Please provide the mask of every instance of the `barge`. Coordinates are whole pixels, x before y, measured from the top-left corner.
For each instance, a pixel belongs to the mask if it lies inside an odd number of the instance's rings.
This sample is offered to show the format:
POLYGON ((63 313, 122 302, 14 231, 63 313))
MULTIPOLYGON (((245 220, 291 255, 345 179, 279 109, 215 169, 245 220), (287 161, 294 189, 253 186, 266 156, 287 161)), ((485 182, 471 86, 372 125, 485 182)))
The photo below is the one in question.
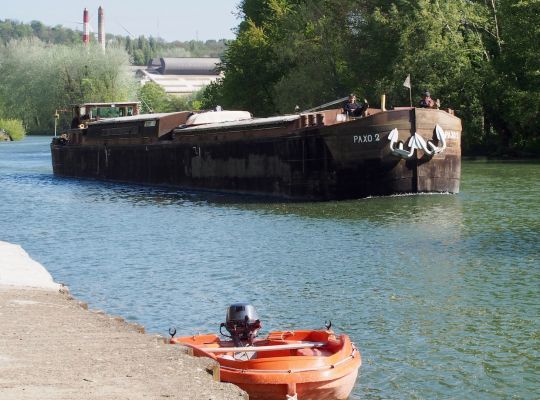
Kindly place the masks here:
POLYGON ((338 109, 265 118, 252 118, 248 112, 214 111, 202 113, 183 112, 160 114, 138 114, 137 103, 101 104, 119 110, 117 117, 100 118, 95 111, 93 115, 87 111, 100 108, 94 104, 78 106, 72 128, 52 140, 51 149, 54 174, 59 176, 177 187, 188 190, 204 190, 243 194, 250 194, 309 201, 351 199, 363 197, 413 193, 459 193, 461 165, 461 121, 449 110, 403 107, 388 110, 370 108, 362 117, 349 118, 338 109))

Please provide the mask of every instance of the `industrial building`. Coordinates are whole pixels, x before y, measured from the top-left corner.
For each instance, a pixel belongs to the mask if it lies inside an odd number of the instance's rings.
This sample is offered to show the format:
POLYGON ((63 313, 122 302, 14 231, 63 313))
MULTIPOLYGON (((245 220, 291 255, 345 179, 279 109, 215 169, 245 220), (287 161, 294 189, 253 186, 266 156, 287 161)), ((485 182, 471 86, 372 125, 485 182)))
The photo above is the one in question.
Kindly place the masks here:
MULTIPOLYGON (((154 58, 146 67, 136 66, 130 68, 142 86, 148 82, 154 82, 163 88, 167 94, 182 96, 186 96, 194 93, 202 89, 222 76, 218 70, 219 58, 201 58, 180 57, 178 58, 154 58)), ((105 26, 104 11, 102 7, 98 8, 98 42, 102 49, 105 50, 105 26)), ((89 11, 85 8, 83 12, 83 44, 88 45, 90 41, 89 28, 89 11)))
POLYGON ((163 87, 166 93, 174 95, 183 96, 189 95, 200 90, 209 84, 217 80, 222 76, 218 69, 220 58, 196 58, 183 57, 179 58, 156 58, 150 61, 147 67, 138 67, 135 73, 136 77, 142 85, 148 82, 153 82, 163 87))

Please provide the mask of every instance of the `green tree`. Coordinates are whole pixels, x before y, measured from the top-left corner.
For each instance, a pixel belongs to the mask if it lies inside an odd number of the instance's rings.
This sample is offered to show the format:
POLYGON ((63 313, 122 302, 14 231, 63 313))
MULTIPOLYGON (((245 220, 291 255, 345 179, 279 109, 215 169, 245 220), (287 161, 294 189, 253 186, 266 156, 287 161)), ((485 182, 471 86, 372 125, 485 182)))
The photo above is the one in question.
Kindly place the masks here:
POLYGON ((336 0, 243 0, 239 7, 241 19, 236 40, 229 44, 223 59, 224 80, 205 89, 204 103, 244 108, 260 115, 291 111, 296 104, 306 108, 355 91, 377 106, 380 94, 386 93, 390 105, 405 105, 409 103, 408 92, 402 85, 406 75, 411 74, 415 104, 423 89, 430 89, 442 102, 444 107, 454 108, 463 121, 465 151, 485 152, 517 150, 527 148, 538 151, 540 89, 539 19, 540 0, 368 0, 360 2, 344 2, 336 0))
POLYGON ((11 119, 0 119, 0 131, 6 132, 12 140, 21 140, 25 137, 26 133, 23 125, 21 120, 11 119))
POLYGON ((148 82, 143 86, 141 87, 138 93, 138 97, 142 104, 142 110, 144 113, 169 112, 199 110, 202 105, 202 91, 188 96, 180 96, 168 94, 165 91, 162 87, 154 82, 148 82))
POLYGON ((188 96, 182 96, 170 95, 168 96, 169 110, 171 112, 179 111, 183 111, 200 110, 202 106, 202 91, 200 91, 188 96))
POLYGON ((53 117, 55 109, 67 108, 71 105, 86 102, 131 100, 134 96, 136 84, 127 69, 128 57, 124 50, 109 48, 105 54, 98 46, 86 48, 81 45, 73 47, 49 45, 34 39, 11 42, 0 48, 0 74, 3 78, 0 82, 0 96, 3 100, 0 117, 16 118, 22 120, 29 133, 37 133, 50 132, 54 124, 53 117))
POLYGON ((509 0, 493 0, 487 4, 486 20, 489 25, 489 31, 483 34, 490 60, 491 74, 487 80, 484 92, 484 105, 487 129, 495 131, 498 135, 498 152, 505 152, 510 149, 519 151, 525 149, 540 154, 539 130, 540 132, 540 52, 538 46, 540 39, 540 0, 513 1, 509 0))
POLYGON ((283 74, 274 87, 273 94, 280 113, 292 112, 297 105, 305 109, 324 103, 331 99, 343 96, 357 86, 357 82, 351 80, 351 71, 347 63, 348 43, 346 35, 347 31, 341 27, 347 24, 349 5, 341 3, 317 0, 310 2, 299 2, 294 7, 290 7, 287 13, 283 15, 279 22, 274 46, 283 74))
POLYGON ((140 88, 138 95, 139 100, 142 102, 142 113, 169 112, 169 104, 166 92, 161 86, 153 82, 148 82, 140 88))
POLYGON ((274 85, 281 79, 287 66, 281 63, 274 49, 275 35, 279 33, 277 29, 278 21, 289 11, 289 3, 284 0, 265 0, 259 1, 245 0, 240 4, 240 9, 245 19, 239 26, 237 39, 229 44, 223 58, 223 67, 226 72, 225 80, 221 81, 220 96, 217 100, 229 108, 247 109, 258 115, 268 115, 278 111, 273 96, 274 85))
POLYGON ((351 37, 358 45, 353 47, 349 57, 351 68, 356 74, 355 78, 363 89, 369 88, 378 94, 386 93, 391 104, 402 105, 409 103, 408 91, 401 85, 407 75, 411 74, 415 105, 422 90, 428 89, 442 100, 443 107, 455 108, 459 116, 464 119, 464 123, 468 132, 472 131, 477 135, 481 130, 482 124, 481 89, 488 67, 481 40, 478 36, 464 25, 464 21, 477 19, 477 9, 468 2, 459 0, 444 2, 424 0, 412 2, 398 2, 387 5, 384 1, 374 2, 366 9, 357 9, 351 37))
MULTIPOLYGON (((106 39, 108 44, 125 49, 130 56, 131 62, 137 65, 146 65, 150 59, 158 56, 163 57, 220 57, 225 49, 227 40, 190 41, 180 42, 182 41, 166 42, 160 38, 147 38, 143 36, 136 39, 129 37, 107 34, 106 39)), ((12 40, 35 38, 47 43, 69 45, 82 43, 82 33, 59 25, 52 27, 47 26, 38 21, 33 21, 29 24, 19 22, 11 20, 0 20, 0 44, 4 44, 12 40)))
POLYGON ((218 106, 226 105, 221 101, 223 101, 222 88, 222 80, 217 80, 219 81, 212 82, 203 89, 201 95, 201 109, 213 109, 218 106))

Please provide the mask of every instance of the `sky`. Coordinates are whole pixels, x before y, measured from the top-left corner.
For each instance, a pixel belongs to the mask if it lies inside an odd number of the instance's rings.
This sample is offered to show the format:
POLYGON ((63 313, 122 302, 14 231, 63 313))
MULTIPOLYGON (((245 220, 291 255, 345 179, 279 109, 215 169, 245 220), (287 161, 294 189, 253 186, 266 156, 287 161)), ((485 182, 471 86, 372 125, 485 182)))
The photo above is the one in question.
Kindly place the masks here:
POLYGON ((159 37, 169 41, 179 40, 184 41, 192 40, 231 39, 235 37, 233 30, 240 22, 236 17, 237 9, 240 0, 0 0, 0 20, 9 19, 27 23, 33 20, 39 21, 50 26, 61 25, 68 28, 82 30, 83 11, 85 7, 89 10, 90 30, 97 34, 98 7, 102 6, 104 10, 105 24, 105 31, 109 33, 137 37, 141 35, 159 37))

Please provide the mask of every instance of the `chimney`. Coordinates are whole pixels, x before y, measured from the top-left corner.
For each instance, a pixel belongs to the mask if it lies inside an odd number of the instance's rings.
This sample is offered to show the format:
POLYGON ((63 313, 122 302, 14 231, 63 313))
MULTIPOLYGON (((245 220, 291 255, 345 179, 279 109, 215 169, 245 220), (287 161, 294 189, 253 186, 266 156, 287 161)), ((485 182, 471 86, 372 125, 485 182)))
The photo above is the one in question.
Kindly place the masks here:
POLYGON ((88 11, 85 7, 83 13, 83 44, 88 45, 90 37, 89 36, 89 16, 88 11))
POLYGON ((100 6, 98 10, 98 41, 103 51, 105 50, 105 43, 106 39, 105 38, 104 21, 104 17, 103 8, 100 6))

